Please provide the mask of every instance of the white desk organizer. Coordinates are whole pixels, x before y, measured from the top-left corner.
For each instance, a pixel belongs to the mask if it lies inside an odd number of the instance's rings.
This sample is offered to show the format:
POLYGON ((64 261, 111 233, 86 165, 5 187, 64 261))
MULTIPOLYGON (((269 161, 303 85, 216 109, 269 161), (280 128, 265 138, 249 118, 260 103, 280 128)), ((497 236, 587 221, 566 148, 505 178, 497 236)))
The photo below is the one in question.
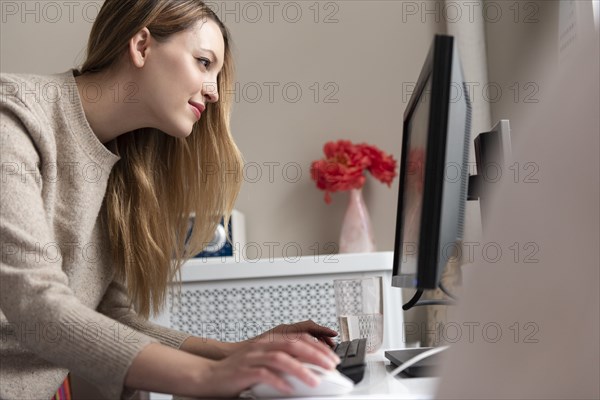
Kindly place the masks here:
MULTIPOLYGON (((298 322, 310 319, 317 323, 339 331, 336 315, 333 280, 339 278, 379 275, 383 276, 384 318, 384 334, 383 349, 406 347, 402 343, 403 322, 401 289, 391 287, 393 252, 366 253, 307 256, 290 259, 279 258, 258 260, 237 260, 233 258, 214 258, 192 259, 183 266, 180 302, 171 297, 164 313, 153 318, 154 322, 198 336, 225 341, 241 341, 255 336, 280 324, 298 322)), ((152 399, 164 398, 152 396, 152 399)))

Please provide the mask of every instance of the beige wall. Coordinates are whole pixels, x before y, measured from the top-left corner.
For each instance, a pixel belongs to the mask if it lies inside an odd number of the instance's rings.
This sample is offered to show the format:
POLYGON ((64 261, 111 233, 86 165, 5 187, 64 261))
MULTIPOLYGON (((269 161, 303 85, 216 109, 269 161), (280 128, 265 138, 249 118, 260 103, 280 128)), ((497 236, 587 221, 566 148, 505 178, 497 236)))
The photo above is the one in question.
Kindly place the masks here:
POLYGON ((518 141, 520 136, 525 134, 522 130, 523 121, 532 113, 538 112, 550 83, 546 77, 555 73, 558 62, 558 1, 534 1, 515 9, 513 2, 494 2, 500 6, 502 14, 508 16, 496 22, 486 24, 486 35, 488 51, 488 70, 490 84, 502 91, 501 95, 489 94, 493 124, 500 119, 509 119, 511 123, 511 134, 514 141, 518 141))
POLYGON ((25 2, 2 0, 0 4, 0 71, 5 72, 51 73, 65 70, 82 62, 84 58, 87 39, 94 20, 98 13, 103 1, 59 1, 55 2, 43 1, 29 1, 25 2))
MULTIPOLYGON (((407 23, 402 23, 402 3, 389 1, 340 1, 321 6, 319 22, 314 22, 313 2, 299 2, 304 16, 296 23, 288 23, 276 11, 273 24, 265 16, 257 23, 227 21, 236 42, 240 88, 233 118, 233 128, 236 139, 248 162, 246 178, 237 206, 246 216, 248 241, 261 245, 263 258, 270 257, 267 242, 279 243, 272 254, 282 257, 285 244, 300 244, 304 256, 316 252, 315 242, 321 253, 333 252, 334 247, 326 244, 336 243, 347 201, 347 193, 335 194, 331 205, 324 204, 323 195, 311 181, 309 168, 311 161, 322 157, 322 146, 328 140, 347 139, 374 144, 400 157, 402 116, 406 103, 402 95, 403 83, 415 82, 434 33, 444 29, 432 23, 422 23, 420 18, 407 18, 407 23), (301 87, 302 93, 297 102, 285 98, 283 88, 290 84, 289 95, 296 96, 293 87, 301 87), (272 103, 268 91, 269 82, 276 82, 272 103), (254 103, 256 85, 262 88, 262 97, 254 103), (337 22, 325 23, 325 15, 332 13, 337 22), (274 167, 270 176, 269 164, 274 167), (257 170, 263 175, 258 180, 257 170)), ((374 227, 377 246, 382 250, 392 250, 396 213, 397 183, 390 189, 369 177, 364 193, 374 227)), ((248 258, 258 257, 255 248, 248 247, 248 258)), ((295 255, 295 247, 289 247, 289 255, 295 255)))
POLYGON ((514 23, 514 11, 510 9, 511 2, 498 2, 504 14, 511 16, 496 23, 487 24, 486 34, 488 50, 488 65, 489 79, 504 89, 504 94, 498 100, 491 103, 492 120, 509 118, 511 122, 513 139, 518 141, 521 136, 528 134, 522 131, 523 123, 532 113, 537 113, 547 99, 547 93, 561 64, 572 56, 572 45, 567 45, 571 36, 577 43, 594 35, 593 9, 591 1, 564 1, 562 5, 563 24, 559 23, 561 15, 561 2, 557 0, 530 1, 520 7, 519 23, 514 23))

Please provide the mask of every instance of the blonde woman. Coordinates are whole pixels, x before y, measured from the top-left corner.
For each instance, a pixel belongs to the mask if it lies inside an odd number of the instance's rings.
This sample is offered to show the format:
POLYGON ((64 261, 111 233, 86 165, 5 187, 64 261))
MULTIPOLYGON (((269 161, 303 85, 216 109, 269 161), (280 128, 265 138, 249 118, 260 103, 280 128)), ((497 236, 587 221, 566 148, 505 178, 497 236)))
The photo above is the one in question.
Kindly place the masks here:
POLYGON ((339 360, 326 345, 337 333, 310 322, 281 326, 243 343, 225 343, 196 337, 150 323, 147 318, 164 304, 169 282, 173 281, 183 262, 207 243, 221 215, 230 215, 241 181, 241 156, 229 132, 230 91, 233 70, 229 33, 215 14, 199 0, 106 0, 93 26, 89 40, 86 59, 81 68, 53 75, 2 74, 1 86, 1 233, 2 257, 0 267, 0 398, 51 399, 70 371, 97 386, 108 399, 127 398, 139 389, 199 397, 230 397, 257 383, 266 383, 283 390, 289 389, 278 373, 287 372, 312 385, 316 378, 301 361, 332 369, 339 360), (186 247, 184 242, 189 214, 195 213, 197 222, 186 247))

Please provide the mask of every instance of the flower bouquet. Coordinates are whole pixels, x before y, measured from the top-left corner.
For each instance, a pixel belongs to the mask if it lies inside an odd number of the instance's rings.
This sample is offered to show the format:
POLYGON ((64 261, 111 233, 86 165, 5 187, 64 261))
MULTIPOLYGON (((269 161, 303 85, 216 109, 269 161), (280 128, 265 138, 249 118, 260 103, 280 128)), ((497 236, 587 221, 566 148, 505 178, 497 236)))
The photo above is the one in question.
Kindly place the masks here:
POLYGON ((325 158, 314 161, 311 166, 311 178, 315 181, 318 188, 325 191, 325 203, 330 204, 332 200, 330 193, 340 191, 351 191, 350 201, 344 219, 340 241, 340 252, 366 252, 375 250, 370 220, 362 196, 362 188, 366 180, 365 171, 370 172, 375 178, 389 186, 397 174, 396 169, 397 161, 391 156, 374 146, 363 143, 355 144, 347 140, 340 140, 336 142, 327 142, 324 147, 325 158))

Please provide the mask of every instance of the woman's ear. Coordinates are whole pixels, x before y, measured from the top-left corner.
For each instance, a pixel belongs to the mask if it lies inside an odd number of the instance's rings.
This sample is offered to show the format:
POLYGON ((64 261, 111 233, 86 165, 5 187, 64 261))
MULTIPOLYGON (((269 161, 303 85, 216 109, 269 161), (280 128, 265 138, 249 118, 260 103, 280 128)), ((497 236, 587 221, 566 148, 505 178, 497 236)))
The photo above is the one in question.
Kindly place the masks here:
POLYGON ((150 43, 152 40, 152 36, 150 32, 147 27, 144 27, 131 38, 129 42, 129 52, 131 61, 133 65, 139 68, 143 67, 146 61, 150 43))

